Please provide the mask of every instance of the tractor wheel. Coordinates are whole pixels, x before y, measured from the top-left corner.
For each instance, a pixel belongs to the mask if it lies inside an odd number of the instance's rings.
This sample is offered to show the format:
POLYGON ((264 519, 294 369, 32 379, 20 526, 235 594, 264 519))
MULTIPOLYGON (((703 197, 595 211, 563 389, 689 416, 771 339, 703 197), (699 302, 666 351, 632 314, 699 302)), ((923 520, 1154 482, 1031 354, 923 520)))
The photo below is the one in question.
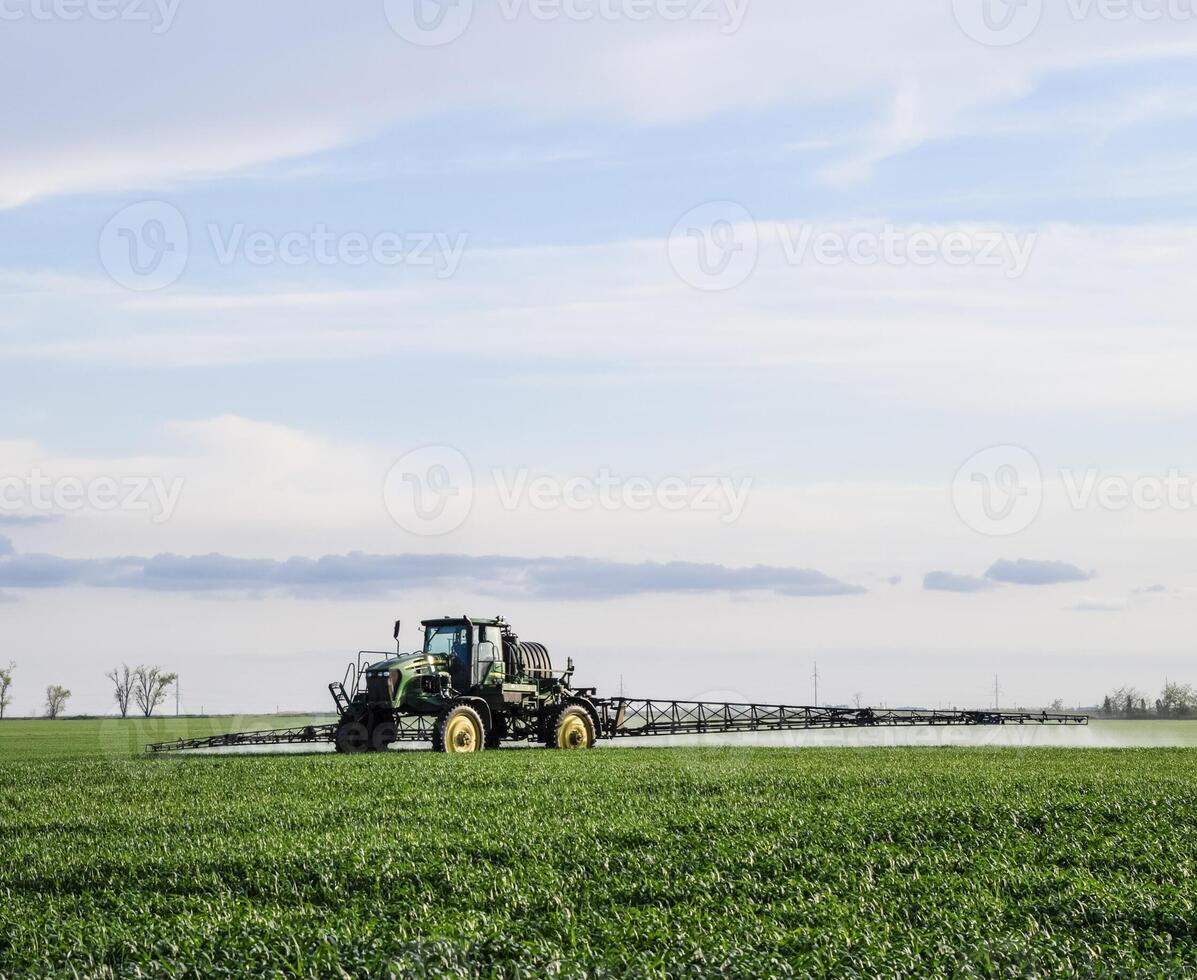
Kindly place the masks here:
POLYGON ((390 744, 398 740, 397 727, 394 722, 384 721, 375 726, 370 737, 372 751, 386 751, 390 744))
POLYGON ((486 735, 481 717, 473 707, 465 704, 450 707, 440 715, 434 729, 432 742, 434 751, 450 753, 483 751, 486 735))
POLYGON ((579 704, 566 703, 557 709, 550 719, 545 738, 546 747, 561 749, 585 749, 594 747, 596 739, 594 722, 586 708, 579 704))
POLYGON ((361 753, 369 748, 369 739, 366 726, 359 722, 351 722, 341 725, 337 730, 335 736, 335 747, 337 752, 351 754, 361 753))

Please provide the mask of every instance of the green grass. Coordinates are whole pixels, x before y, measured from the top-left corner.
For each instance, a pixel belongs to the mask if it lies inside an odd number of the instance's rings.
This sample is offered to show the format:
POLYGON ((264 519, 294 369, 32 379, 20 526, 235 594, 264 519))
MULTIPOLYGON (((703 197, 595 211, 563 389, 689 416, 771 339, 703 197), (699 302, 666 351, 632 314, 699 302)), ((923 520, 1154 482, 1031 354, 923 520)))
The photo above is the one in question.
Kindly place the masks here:
POLYGON ((1197 753, 1191 750, 935 749, 625 749, 575 753, 506 751, 465 758, 411 752, 343 758, 335 755, 119 758, 115 754, 19 760, 9 744, 0 761, 0 976, 105 975, 596 976, 1193 975, 1197 970, 1197 753))
POLYGON ((45 720, 9 719, 0 722, 0 760, 89 756, 117 759, 138 755, 147 743, 206 736, 231 731, 245 731, 315 724, 328 724, 336 719, 331 716, 303 715, 230 716, 134 719, 101 718, 45 720))

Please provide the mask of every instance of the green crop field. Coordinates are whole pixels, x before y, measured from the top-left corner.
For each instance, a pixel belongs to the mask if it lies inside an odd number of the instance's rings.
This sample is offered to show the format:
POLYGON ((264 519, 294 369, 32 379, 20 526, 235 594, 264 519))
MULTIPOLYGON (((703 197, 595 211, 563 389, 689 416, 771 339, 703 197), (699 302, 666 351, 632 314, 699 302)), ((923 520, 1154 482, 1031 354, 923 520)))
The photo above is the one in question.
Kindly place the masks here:
POLYGON ((306 715, 226 716, 140 719, 65 719, 54 721, 17 719, 0 722, 0 762, 12 759, 95 757, 125 759, 139 754, 147 743, 206 736, 232 731, 247 731, 313 724, 328 724, 336 719, 332 716, 306 715))
MULTIPOLYGON (((147 732, 119 734, 113 722, 2 722, 0 734, 0 976, 88 975, 608 976, 1194 975, 1197 963, 1197 752, 1185 749, 604 749, 580 753, 498 751, 468 757, 399 752, 351 757, 326 754, 142 757, 133 752, 147 732)), ((153 735, 172 736, 172 727, 214 722, 157 722, 153 735)))

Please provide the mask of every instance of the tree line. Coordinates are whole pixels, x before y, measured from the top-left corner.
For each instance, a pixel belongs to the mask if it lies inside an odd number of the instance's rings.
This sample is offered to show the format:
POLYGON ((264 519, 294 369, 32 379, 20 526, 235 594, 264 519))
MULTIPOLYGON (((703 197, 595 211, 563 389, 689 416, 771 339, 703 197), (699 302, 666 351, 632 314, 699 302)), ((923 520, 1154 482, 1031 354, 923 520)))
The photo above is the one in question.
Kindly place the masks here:
POLYGON ((1173 682, 1166 682, 1158 697, 1150 698, 1148 694, 1131 685, 1122 685, 1104 697, 1100 710, 1101 716, 1129 718, 1197 718, 1197 692, 1192 685, 1173 682))
MULTIPOLYGON (((104 675, 113 685, 113 697, 122 718, 127 717, 132 705, 147 719, 165 701, 169 688, 177 682, 177 674, 155 665, 139 665, 135 668, 123 663, 104 675)), ((63 712, 72 692, 61 684, 47 685, 43 707, 47 719, 57 719, 63 712)), ((12 662, 5 668, 0 668, 0 721, 4 718, 5 711, 12 703, 11 691, 16 664, 12 662)))

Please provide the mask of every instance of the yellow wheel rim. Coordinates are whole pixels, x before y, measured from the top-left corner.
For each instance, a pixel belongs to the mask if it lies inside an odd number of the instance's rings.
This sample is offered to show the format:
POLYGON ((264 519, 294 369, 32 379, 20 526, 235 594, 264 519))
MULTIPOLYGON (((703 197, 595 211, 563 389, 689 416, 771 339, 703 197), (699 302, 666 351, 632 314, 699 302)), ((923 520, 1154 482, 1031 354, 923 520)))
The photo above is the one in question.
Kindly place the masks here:
POLYGON ((478 751, 481 741, 481 734, 474 721, 468 715, 462 714, 450 719, 446 725, 445 736, 445 752, 471 752, 478 751))
POLYGON ((589 744, 589 733, 583 717, 576 713, 571 713, 561 720, 558 730, 558 747, 562 749, 576 749, 587 748, 589 744))

